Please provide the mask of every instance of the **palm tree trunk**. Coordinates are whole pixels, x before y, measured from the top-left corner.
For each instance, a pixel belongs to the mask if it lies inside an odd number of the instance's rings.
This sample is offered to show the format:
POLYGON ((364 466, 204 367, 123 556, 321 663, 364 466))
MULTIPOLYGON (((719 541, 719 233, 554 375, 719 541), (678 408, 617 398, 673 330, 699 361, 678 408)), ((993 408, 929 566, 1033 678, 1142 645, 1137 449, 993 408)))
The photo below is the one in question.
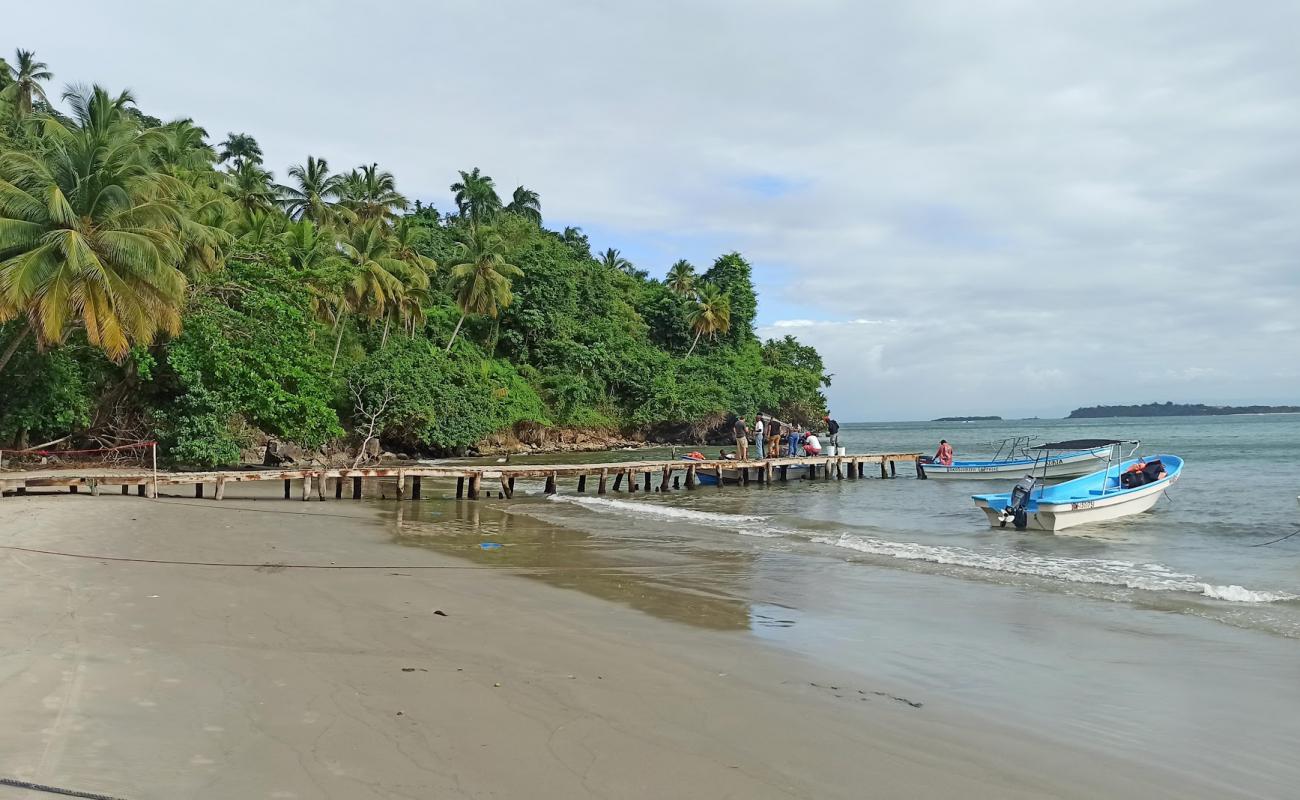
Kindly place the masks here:
POLYGON ((381 349, 385 349, 391 322, 391 316, 385 319, 385 324, 381 340, 381 349))
POLYGON ((697 333, 695 338, 689 351, 688 352, 687 357, 690 357, 699 341, 701 335, 704 329, 700 329, 697 333))
POLYGON ((31 332, 31 327, 24 327, 9 344, 2 355, 0 355, 0 373, 5 367, 17 351, 20 345, 31 332))
POLYGON ((334 351, 330 369, 330 377, 333 376, 341 345, 341 340, 344 332, 344 328, 336 323, 336 327, 338 331, 336 339, 336 344, 334 351))
POLYGON ((449 352, 457 336, 465 318, 465 314, 462 314, 450 340, 445 352, 449 352))

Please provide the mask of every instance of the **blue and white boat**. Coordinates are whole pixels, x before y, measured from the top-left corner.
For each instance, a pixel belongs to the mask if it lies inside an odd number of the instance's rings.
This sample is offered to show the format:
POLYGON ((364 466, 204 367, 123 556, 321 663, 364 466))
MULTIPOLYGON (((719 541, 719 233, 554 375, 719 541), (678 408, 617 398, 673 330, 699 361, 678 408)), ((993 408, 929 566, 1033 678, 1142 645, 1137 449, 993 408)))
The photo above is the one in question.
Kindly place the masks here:
POLYGON ((1040 477, 1055 478, 1084 475, 1101 467, 1111 454, 1111 445, 1105 445, 1061 452, 1030 450, 1030 436, 1002 440, 994 456, 988 460, 954 460, 950 466, 925 460, 921 464, 926 477, 977 480, 995 480, 1032 473, 1040 477))
MULTIPOLYGON (((1029 476, 1010 493, 972 495, 974 502, 987 516, 992 527, 1004 527, 1013 520, 1017 528, 1056 532, 1079 525, 1105 522, 1144 512, 1151 509, 1169 487, 1179 479, 1184 461, 1177 455, 1162 454, 1140 458, 1131 458, 1107 463, 1105 468, 1088 475, 1051 486, 1043 485, 1029 476), (1147 482, 1129 487, 1121 477, 1139 462, 1147 464, 1147 482)), ((1046 449, 1073 444, 1068 442, 1055 445, 1044 445, 1046 449)), ((1112 447, 1118 447, 1123 442, 1115 442, 1112 447)))

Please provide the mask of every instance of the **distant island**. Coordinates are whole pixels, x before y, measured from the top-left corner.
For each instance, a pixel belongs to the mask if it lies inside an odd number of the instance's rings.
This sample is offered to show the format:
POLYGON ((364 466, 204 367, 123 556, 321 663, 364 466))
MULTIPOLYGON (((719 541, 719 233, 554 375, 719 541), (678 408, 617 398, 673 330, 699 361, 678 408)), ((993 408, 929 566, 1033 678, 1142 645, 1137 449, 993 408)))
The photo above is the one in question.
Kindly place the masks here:
POLYGON ((953 416, 951 417, 942 417, 932 420, 932 422, 960 422, 983 421, 1001 421, 1003 418, 999 416, 953 416))
POLYGON ((1300 413, 1300 406, 1213 406, 1202 404, 1177 404, 1170 402, 1138 405, 1116 405, 1079 408, 1070 412, 1067 419, 1126 417, 1160 417, 1292 413, 1300 413))

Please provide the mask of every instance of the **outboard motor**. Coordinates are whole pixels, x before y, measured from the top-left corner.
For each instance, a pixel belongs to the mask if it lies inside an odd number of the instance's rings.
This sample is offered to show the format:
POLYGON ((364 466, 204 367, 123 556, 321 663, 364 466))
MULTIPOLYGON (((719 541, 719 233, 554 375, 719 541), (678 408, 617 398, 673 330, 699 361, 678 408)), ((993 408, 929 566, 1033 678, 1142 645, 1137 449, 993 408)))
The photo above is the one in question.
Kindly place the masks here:
POLYGON ((1036 479, 1031 475, 1027 475, 1016 484, 1011 493, 1010 500, 1008 504, 999 515, 1000 527, 1005 527, 1008 520, 1012 520, 1016 530, 1024 531, 1027 527, 1027 506, 1029 502, 1031 493, 1036 484, 1036 479))

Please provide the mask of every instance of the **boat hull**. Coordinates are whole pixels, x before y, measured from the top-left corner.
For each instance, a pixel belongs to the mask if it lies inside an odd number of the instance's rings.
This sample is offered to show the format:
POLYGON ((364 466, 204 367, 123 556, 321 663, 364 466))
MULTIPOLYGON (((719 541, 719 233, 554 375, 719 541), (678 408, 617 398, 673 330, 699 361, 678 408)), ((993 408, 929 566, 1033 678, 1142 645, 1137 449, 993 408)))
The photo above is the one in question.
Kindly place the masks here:
MULTIPOLYGON (((1026 515, 1027 529, 1051 532, 1056 532, 1083 525, 1104 523, 1145 512, 1154 507, 1167 489, 1180 478, 1182 461, 1178 456, 1156 456, 1170 467, 1166 478, 1132 489, 1118 489, 1113 486, 1118 474, 1132 462, 1125 462, 1118 470, 1103 476, 1101 472, 1045 489, 1038 500, 1031 502, 1026 515)), ((1007 528, 1009 523, 1000 522, 999 518, 1009 499, 1009 494, 974 495, 975 504, 985 513, 991 527, 1007 528)))
MULTIPOLYGON (((932 463, 922 464, 927 478, 978 480, 1000 480, 1032 473, 1036 476, 1043 476, 1043 466, 1041 460, 1036 464, 1033 459, 1017 459, 1012 461, 994 462, 956 461, 950 466, 932 463)), ((1052 456, 1047 460, 1046 477, 1053 478, 1085 475, 1100 469, 1109 451, 1109 447, 1052 456)))

